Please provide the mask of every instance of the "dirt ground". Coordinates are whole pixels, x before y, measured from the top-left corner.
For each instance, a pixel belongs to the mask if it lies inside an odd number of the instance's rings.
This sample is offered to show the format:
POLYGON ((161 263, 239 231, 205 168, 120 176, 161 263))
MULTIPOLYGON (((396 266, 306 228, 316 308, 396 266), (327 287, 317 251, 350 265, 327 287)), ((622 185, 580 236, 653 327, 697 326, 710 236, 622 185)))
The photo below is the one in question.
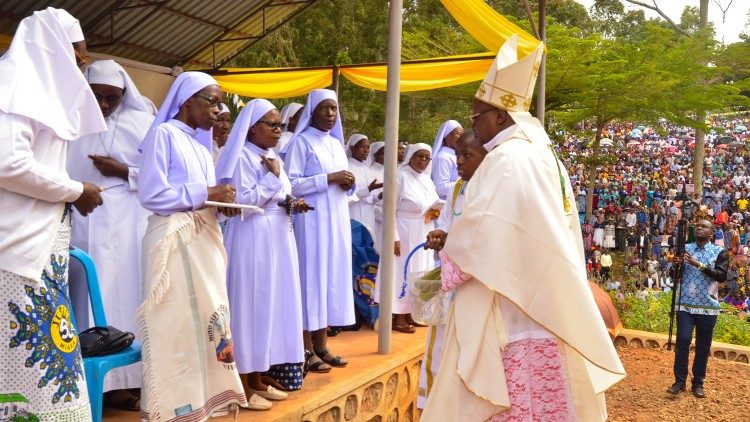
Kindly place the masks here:
MULTIPOLYGON (((710 358, 704 387, 707 398, 698 399, 693 396, 689 389, 675 397, 665 391, 673 382, 672 368, 674 352, 637 348, 619 347, 618 352, 627 372, 627 377, 608 391, 606 397, 610 421, 618 422, 635 421, 735 421, 748 420, 747 404, 750 399, 750 365, 718 359, 710 358)), ((690 353, 690 365, 694 354, 690 353)))

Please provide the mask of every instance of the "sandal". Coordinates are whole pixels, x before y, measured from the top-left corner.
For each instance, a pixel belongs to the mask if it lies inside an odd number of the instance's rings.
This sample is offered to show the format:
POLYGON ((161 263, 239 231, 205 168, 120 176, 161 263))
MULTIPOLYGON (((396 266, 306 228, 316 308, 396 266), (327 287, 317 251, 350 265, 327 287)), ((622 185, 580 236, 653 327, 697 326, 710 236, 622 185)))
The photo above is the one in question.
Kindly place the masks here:
POLYGON ((266 375, 262 375, 260 380, 264 383, 263 384, 272 386, 277 389, 281 391, 287 391, 280 383, 271 377, 266 375))
POLYGON ((306 360, 305 366, 309 372, 322 373, 327 373, 331 371, 331 365, 325 362, 319 357, 312 353, 310 355, 306 360), (314 360, 317 356, 318 360, 314 360))
POLYGON ((406 314, 406 322, 413 327, 427 327, 427 325, 420 324, 415 321, 412 317, 411 314, 406 314))
POLYGON ((413 326, 406 324, 408 325, 398 325, 394 324, 393 326, 392 324, 392 329, 399 332, 411 334, 416 332, 416 330, 413 326))
POLYGON ((131 393, 126 390, 115 390, 104 394, 103 401, 104 406, 127 411, 140 411, 140 397, 131 393))
POLYGON ((316 351, 315 354, 324 362, 332 366, 337 367, 344 367, 349 363, 344 358, 340 356, 336 356, 331 353, 329 349, 326 349, 322 351, 316 351))

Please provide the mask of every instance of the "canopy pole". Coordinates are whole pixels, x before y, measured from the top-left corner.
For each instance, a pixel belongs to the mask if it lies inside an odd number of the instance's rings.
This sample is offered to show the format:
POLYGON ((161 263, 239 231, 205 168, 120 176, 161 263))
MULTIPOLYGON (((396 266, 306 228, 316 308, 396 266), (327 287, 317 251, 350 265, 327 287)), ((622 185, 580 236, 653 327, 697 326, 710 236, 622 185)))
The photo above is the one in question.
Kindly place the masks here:
POLYGON ((390 0, 389 15, 388 56, 385 131, 385 143, 383 219, 381 238, 381 251, 379 271, 382 275, 378 287, 380 295, 378 349, 378 354, 387 354, 391 353, 392 313, 395 256, 393 250, 395 237, 396 223, 396 195, 398 139, 399 127, 400 71, 402 28, 402 16, 403 0, 390 0))
POLYGON ((340 71, 339 67, 334 65, 332 68, 332 89, 336 94, 338 99, 339 91, 339 79, 340 71))
MULTIPOLYGON (((538 86, 537 100, 536 105, 536 111, 537 117, 544 126, 546 102, 546 54, 543 54, 539 69, 537 86, 538 86)), ((539 32, 540 40, 546 43, 546 0, 539 0, 539 32)))

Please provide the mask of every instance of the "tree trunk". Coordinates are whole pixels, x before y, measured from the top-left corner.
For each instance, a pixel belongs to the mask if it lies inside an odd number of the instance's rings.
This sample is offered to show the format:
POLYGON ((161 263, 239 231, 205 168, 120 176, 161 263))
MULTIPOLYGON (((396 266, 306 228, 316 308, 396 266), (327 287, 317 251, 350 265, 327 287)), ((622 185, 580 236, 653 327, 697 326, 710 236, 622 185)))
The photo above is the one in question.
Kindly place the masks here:
POLYGON ((597 121, 595 139, 592 148, 592 152, 589 158, 589 161, 586 167, 587 184, 586 185, 587 192, 586 205, 585 221, 587 221, 591 218, 593 211, 593 198, 598 165, 598 161, 600 150, 601 131, 604 129, 605 123, 597 121))
MULTIPOLYGON (((696 128, 695 135, 695 141, 693 157, 693 170, 692 179, 694 187, 694 192, 699 195, 699 199, 703 197, 703 173, 705 153, 704 144, 705 146, 705 133, 701 128, 696 128)), ((700 0, 700 28, 703 29, 708 26, 708 0, 700 0)), ((706 114, 702 113, 699 113, 698 118, 701 123, 705 121, 706 114)))

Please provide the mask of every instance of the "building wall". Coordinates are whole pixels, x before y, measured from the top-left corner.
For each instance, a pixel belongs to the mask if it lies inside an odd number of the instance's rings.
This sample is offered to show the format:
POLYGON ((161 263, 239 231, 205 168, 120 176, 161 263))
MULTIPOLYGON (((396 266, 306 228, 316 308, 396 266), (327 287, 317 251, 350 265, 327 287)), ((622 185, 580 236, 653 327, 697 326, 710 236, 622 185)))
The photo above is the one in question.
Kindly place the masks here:
POLYGON ((351 421, 376 422, 413 422, 418 420, 416 402, 418 385, 422 356, 418 356, 404 364, 389 371, 366 384, 355 388, 346 394, 330 402, 303 415, 302 422, 347 422, 351 421))

